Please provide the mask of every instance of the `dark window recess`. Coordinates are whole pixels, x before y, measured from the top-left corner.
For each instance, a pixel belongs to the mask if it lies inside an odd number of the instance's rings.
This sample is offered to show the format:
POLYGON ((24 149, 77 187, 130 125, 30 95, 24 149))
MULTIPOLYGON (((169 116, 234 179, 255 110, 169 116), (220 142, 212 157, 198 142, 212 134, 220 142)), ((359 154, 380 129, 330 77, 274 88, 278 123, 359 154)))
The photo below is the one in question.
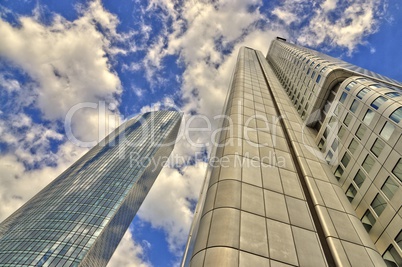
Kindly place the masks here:
POLYGON ((349 188, 347 189, 346 193, 345 193, 350 203, 351 202, 352 202, 356 195, 357 191, 353 184, 350 184, 349 188))
POLYGON ((361 220, 361 221, 367 232, 369 232, 375 223, 376 221, 375 217, 373 215, 369 209, 368 209, 363 216, 361 220))

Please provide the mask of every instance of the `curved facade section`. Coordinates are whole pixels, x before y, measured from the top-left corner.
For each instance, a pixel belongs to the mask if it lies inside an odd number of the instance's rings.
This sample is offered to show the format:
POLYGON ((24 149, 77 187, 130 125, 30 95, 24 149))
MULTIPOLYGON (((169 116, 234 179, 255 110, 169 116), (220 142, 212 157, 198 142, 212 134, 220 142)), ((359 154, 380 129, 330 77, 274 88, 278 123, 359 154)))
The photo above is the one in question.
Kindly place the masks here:
POLYGON ((240 50, 224 113, 226 117, 221 126, 223 130, 215 155, 220 163, 210 167, 197 214, 197 230, 191 232, 192 246, 183 262, 187 266, 402 266, 401 198, 402 172, 401 148, 402 90, 398 82, 314 51, 286 43, 282 40, 274 40, 265 59, 259 51, 244 47, 240 50))
POLYGON ((116 248, 172 150, 180 126, 181 114, 173 111, 158 111, 141 115, 124 123, 87 153, 13 214, 0 224, 0 266, 105 266, 116 248))
POLYGON ((316 143, 321 144, 321 149, 324 154, 330 153, 339 155, 338 161, 333 162, 331 168, 357 215, 379 251, 384 255, 393 253, 398 258, 398 241, 401 237, 402 218, 399 212, 402 205, 402 192, 401 188, 402 176, 402 137, 402 89, 379 83, 365 77, 353 76, 343 82, 336 97, 337 104, 333 106, 330 112, 334 114, 333 118, 327 118, 324 123, 325 127, 321 129, 316 138, 316 143), (338 131, 331 130, 335 125, 338 131))

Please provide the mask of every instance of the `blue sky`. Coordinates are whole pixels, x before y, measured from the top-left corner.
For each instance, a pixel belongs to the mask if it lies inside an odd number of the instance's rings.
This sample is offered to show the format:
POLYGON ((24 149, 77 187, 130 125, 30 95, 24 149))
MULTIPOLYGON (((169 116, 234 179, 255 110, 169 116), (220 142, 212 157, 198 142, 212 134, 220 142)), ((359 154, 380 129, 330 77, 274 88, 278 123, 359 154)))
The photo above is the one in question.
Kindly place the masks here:
MULTIPOLYGON (((216 125, 213 117, 221 112, 239 47, 246 45, 267 52, 271 40, 279 35, 295 43, 310 47, 402 82, 400 45, 402 41, 402 5, 396 0, 317 1, 299 0, 267 1, 253 0, 201 1, 157 0, 145 1, 137 0, 101 1, 1 0, 0 6, 0 220, 4 219, 88 150, 91 142, 98 140, 125 119, 141 112, 174 106, 185 112, 184 127, 202 126, 203 121, 189 121, 190 114, 199 114, 211 119, 213 130, 216 125), (89 143, 80 146, 66 134, 66 121, 72 109, 81 103, 93 104, 100 108, 79 109, 68 123, 75 138, 89 143)), ((176 266, 180 261, 192 218, 192 213, 205 173, 205 156, 210 150, 210 133, 193 132, 177 144, 173 153, 175 159, 169 167, 164 168, 108 266, 176 266)))

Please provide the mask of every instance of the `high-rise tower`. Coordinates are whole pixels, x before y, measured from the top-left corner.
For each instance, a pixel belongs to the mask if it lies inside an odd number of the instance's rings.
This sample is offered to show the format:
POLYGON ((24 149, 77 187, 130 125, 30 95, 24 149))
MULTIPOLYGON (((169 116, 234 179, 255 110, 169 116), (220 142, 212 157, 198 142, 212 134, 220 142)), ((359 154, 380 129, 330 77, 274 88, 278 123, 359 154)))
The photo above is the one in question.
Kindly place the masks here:
POLYGON ((222 122, 222 130, 213 152, 220 161, 209 166, 195 215, 182 265, 201 266, 402 266, 401 206, 402 202, 402 93, 401 84, 388 78, 309 49, 294 45, 279 38, 272 43, 266 58, 259 51, 246 47, 241 47, 224 110, 226 117, 222 122))
POLYGON ((105 266, 109 260, 171 152, 174 146, 180 125, 181 114, 174 111, 157 111, 143 114, 124 123, 76 162, 30 200, 0 224, 0 266, 105 266))

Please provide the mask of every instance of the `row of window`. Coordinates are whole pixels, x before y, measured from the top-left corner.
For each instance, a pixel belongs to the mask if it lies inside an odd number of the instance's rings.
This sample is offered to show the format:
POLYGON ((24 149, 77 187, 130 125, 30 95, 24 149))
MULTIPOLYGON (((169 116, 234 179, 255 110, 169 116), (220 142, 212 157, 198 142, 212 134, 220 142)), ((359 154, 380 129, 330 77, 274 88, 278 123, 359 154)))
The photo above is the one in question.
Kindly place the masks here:
MULTIPOLYGON (((402 119, 402 107, 400 107, 393 111, 389 117, 392 120, 396 123, 399 123, 402 119)), ((379 96, 369 105, 376 110, 378 110, 382 104, 386 102, 389 99, 383 96, 379 96)), ((367 88, 363 88, 356 94, 357 98, 362 99, 367 93, 371 91, 371 90, 367 88)), ((354 112, 357 110, 359 103, 355 100, 354 100, 350 107, 350 111, 354 112)), ((388 92, 390 93, 385 93, 385 95, 391 98, 400 96, 400 94, 396 92, 388 92)), ((346 91, 350 91, 351 88, 355 85, 356 85, 356 82, 352 81, 345 87, 346 91)), ((339 101, 343 104, 347 96, 347 92, 343 92, 341 96, 339 101)), ((376 85, 372 85, 372 87, 377 87, 376 85)), ((380 87, 382 86, 377 86, 380 87)))
MULTIPOLYGON (((365 159, 362 164, 362 168, 368 173, 370 172, 376 161, 370 154, 367 154, 365 159)), ((380 154, 386 144, 377 138, 370 150, 376 157, 380 154)), ((402 159, 400 159, 394 167, 392 171, 396 178, 398 178, 402 183, 402 159)), ((346 169, 351 159, 350 154, 346 151, 341 160, 341 164, 346 169)), ((349 152, 354 153, 359 145, 353 138, 348 147, 349 152)), ((335 172, 335 175, 339 181, 344 171, 342 167, 338 166, 335 172)), ((332 149, 336 149, 338 145, 338 141, 336 139, 332 145, 332 149)), ((356 176, 361 176, 365 174, 359 174, 360 170, 356 176)))

